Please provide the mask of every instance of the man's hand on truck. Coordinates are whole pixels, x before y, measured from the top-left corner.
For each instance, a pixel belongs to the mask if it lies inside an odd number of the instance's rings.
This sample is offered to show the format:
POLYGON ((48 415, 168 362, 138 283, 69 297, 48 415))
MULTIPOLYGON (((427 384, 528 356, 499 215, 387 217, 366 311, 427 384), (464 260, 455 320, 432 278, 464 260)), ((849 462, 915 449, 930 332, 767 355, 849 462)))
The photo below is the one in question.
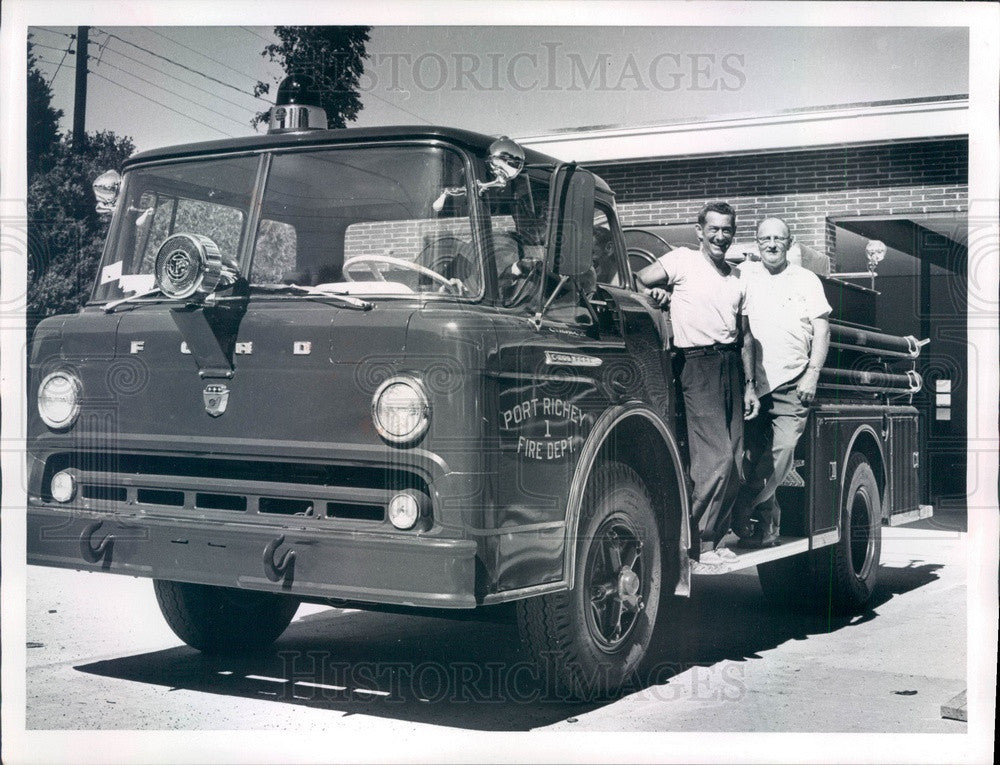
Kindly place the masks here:
POLYGON ((651 288, 643 288, 644 293, 652 299, 655 304, 662 308, 666 308, 669 303, 669 292, 665 289, 658 287, 651 288))

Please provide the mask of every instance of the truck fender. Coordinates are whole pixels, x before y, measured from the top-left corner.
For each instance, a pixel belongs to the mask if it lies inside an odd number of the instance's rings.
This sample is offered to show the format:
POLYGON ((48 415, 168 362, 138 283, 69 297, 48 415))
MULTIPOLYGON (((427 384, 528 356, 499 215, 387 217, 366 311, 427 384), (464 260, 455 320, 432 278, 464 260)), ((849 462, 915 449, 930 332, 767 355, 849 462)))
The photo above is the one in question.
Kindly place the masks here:
POLYGON ((670 570, 672 562, 676 564, 676 581, 674 595, 690 595, 690 561, 688 551, 690 546, 689 501, 685 478, 686 473, 676 439, 658 414, 648 406, 623 404, 610 407, 598 418, 582 449, 576 466, 567 501, 563 569, 568 587, 572 589, 574 585, 577 540, 585 491, 600 452, 610 435, 629 418, 641 418, 654 429, 669 457, 678 487, 676 501, 668 504, 678 512, 678 544, 675 551, 664 547, 664 569, 670 570))
MULTIPOLYGON (((838 508, 843 506, 844 496, 849 478, 847 474, 848 463, 852 454, 857 449, 861 448, 858 444, 859 438, 865 435, 865 440, 869 440, 873 443, 878 455, 878 464, 872 464, 872 468, 876 472, 876 476, 880 481, 881 498, 884 506, 886 499, 886 494, 888 485, 887 462, 885 457, 884 440, 870 424, 862 424, 853 433, 843 454, 840 467, 840 474, 838 492, 838 508)), ((843 533, 843 529, 838 529, 839 533, 843 533)))

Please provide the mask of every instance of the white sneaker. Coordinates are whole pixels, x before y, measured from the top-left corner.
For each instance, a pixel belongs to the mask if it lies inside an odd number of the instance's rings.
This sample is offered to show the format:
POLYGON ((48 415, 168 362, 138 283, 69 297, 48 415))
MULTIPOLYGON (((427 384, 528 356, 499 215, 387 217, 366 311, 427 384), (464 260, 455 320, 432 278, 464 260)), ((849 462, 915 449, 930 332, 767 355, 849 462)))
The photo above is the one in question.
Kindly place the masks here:
POLYGON ((703 567, 721 567, 737 557, 729 551, 730 555, 726 556, 722 554, 723 548, 708 551, 701 553, 698 564, 703 567))

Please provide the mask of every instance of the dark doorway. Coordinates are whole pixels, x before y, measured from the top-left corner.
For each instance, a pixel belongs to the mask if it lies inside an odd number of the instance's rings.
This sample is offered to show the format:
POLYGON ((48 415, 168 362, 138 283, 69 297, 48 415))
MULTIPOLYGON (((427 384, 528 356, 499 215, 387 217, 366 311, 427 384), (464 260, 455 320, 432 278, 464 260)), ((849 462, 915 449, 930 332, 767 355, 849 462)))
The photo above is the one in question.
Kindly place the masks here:
POLYGON ((924 388, 913 401, 921 412, 921 431, 927 468, 924 473, 931 502, 938 508, 964 508, 966 489, 967 389, 968 334, 967 329, 967 252, 968 222, 965 212, 946 215, 912 215, 904 217, 861 217, 828 219, 834 228, 836 271, 855 272, 868 270, 864 247, 871 240, 881 240, 888 247, 884 261, 878 266, 874 289, 879 291, 877 319, 882 331, 930 340, 916 366, 924 380, 924 388))

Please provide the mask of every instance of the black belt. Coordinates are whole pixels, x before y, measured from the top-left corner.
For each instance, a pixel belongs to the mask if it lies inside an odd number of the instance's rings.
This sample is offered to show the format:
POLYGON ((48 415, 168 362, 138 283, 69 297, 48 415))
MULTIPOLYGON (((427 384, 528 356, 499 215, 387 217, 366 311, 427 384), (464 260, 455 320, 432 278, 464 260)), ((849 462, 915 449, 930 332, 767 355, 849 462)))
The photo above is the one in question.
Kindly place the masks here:
POLYGON ((679 347, 678 350, 684 357, 697 357, 717 353, 721 354, 727 352, 738 350, 738 345, 735 343, 720 343, 704 346, 679 347))

